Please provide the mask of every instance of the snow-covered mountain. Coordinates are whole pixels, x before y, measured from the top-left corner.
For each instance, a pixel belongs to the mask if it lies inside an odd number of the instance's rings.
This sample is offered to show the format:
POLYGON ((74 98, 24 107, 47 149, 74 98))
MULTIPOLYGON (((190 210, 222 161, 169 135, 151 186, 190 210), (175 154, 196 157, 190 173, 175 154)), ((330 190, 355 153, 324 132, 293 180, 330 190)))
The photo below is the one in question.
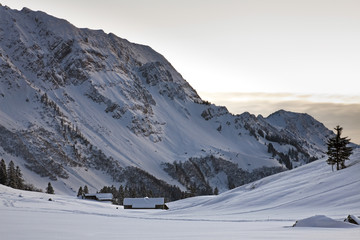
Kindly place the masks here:
POLYGON ((22 168, 25 180, 44 188, 50 178, 57 192, 74 194, 79 186, 88 185, 91 190, 97 190, 105 185, 122 184, 137 187, 153 188, 152 191, 164 192, 169 190, 173 184, 184 191, 194 189, 197 194, 209 192, 218 187, 220 192, 266 175, 307 163, 324 155, 326 139, 334 133, 309 115, 289 112, 281 110, 266 118, 248 113, 233 115, 224 107, 219 107, 201 99, 195 91, 164 57, 147 46, 131 43, 112 34, 107 34, 100 30, 79 29, 64 20, 55 18, 42 12, 35 12, 25 8, 19 11, 0 6, 0 155, 6 162, 13 161, 22 168))

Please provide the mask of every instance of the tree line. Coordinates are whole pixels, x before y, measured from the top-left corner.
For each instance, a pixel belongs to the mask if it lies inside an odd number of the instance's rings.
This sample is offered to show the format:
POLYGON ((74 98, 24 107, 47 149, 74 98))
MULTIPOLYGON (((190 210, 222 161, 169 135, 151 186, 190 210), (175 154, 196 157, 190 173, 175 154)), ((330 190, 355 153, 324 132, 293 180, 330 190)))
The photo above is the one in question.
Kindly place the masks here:
MULTIPOLYGON (((23 190, 31 191, 42 192, 42 190, 37 188, 31 184, 27 183, 24 181, 22 173, 20 167, 15 165, 13 161, 10 161, 8 167, 6 164, 4 159, 1 159, 0 164, 0 184, 16 189, 23 190)), ((49 181, 47 189, 46 187, 46 193, 54 194, 54 190, 52 187, 50 182, 49 181)))
POLYGON ((1 184, 17 189, 24 189, 24 179, 22 178, 22 174, 20 169, 19 166, 15 166, 14 162, 10 161, 8 168, 4 160, 5 159, 1 159, 0 166, 0 184, 1 184))
MULTIPOLYGON (((120 185, 118 189, 113 185, 111 186, 105 186, 97 193, 112 193, 113 196, 112 203, 118 205, 123 205, 124 198, 128 198, 159 197, 164 197, 166 202, 173 201, 190 197, 189 193, 181 191, 177 186, 170 186, 167 191, 162 194, 155 193, 150 189, 146 189, 145 185, 135 186, 131 187, 126 185, 127 186, 120 185)), ((84 195, 89 193, 88 187, 85 184, 84 188, 79 186, 77 197, 83 197, 84 195)))
POLYGON ((20 167, 15 165, 13 161, 10 161, 8 167, 6 164, 4 159, 1 159, 0 164, 0 184, 16 189, 32 191, 40 191, 42 190, 38 189, 31 184, 29 184, 25 183, 24 179, 23 179, 20 167))

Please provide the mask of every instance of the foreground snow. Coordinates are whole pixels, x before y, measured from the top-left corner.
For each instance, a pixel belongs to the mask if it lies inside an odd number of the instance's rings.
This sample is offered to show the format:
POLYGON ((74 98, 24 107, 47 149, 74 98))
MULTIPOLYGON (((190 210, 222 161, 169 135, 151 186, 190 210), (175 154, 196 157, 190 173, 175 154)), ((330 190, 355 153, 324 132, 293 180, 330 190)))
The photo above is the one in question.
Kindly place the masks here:
POLYGON ((330 218, 323 215, 317 215, 312 217, 311 217, 297 221, 294 225, 294 227, 313 227, 332 228, 353 228, 357 227, 356 225, 346 222, 342 221, 338 221, 330 218))
POLYGON ((0 185, 0 235, 2 239, 121 239, 303 239, 358 239, 360 232, 360 227, 341 222, 349 213, 360 217, 360 194, 359 189, 360 175, 359 151, 356 151, 349 163, 352 167, 336 172, 331 172, 331 168, 321 160, 291 171, 272 176, 222 194, 218 196, 209 196, 186 199, 181 201, 169 203, 170 211, 156 210, 125 210, 120 206, 79 199, 73 197, 21 191, 8 188, 0 185), (291 227, 296 221, 303 226, 298 228, 291 227))

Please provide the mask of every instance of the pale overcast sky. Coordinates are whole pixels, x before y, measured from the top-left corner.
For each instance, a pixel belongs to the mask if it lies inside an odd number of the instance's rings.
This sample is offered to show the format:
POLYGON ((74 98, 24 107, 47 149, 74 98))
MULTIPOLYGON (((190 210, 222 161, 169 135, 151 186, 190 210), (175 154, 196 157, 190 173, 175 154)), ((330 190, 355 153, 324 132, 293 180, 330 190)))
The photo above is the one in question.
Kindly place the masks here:
POLYGON ((77 27, 85 27, 93 29, 102 29, 107 33, 111 32, 132 42, 148 45, 166 57, 172 64, 205 100, 224 105, 235 114, 247 111, 265 116, 279 109, 309 113, 331 129, 339 124, 344 127, 344 133, 360 144, 360 86, 360 0, 180 0, 104 0, 100 1, 88 0, 64 0, 60 1, 38 0, 24 1, 10 0, 0 0, 1 4, 17 9, 27 7, 33 10, 40 10, 57 17, 66 19, 77 27))

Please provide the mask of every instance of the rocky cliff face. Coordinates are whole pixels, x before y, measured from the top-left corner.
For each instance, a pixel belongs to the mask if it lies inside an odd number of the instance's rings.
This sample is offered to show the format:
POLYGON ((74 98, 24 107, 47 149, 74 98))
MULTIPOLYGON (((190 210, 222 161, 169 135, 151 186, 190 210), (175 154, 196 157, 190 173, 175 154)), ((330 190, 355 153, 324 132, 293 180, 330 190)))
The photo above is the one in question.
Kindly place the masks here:
POLYGON ((239 185, 241 181, 230 180, 242 171, 248 174, 258 169, 271 168, 284 169, 307 163, 324 154, 326 139, 333 133, 309 115, 279 111, 266 118, 249 114, 233 115, 224 107, 219 107, 202 100, 195 91, 170 64, 165 58, 148 47, 131 43, 112 34, 86 29, 79 29, 64 20, 58 19, 41 12, 34 12, 28 9, 17 11, 0 6, 0 156, 7 161, 13 160, 25 169, 24 177, 36 182, 46 181, 49 177, 59 191, 71 194, 79 186, 85 184, 95 189, 112 184, 137 184, 132 176, 137 175, 145 187, 155 186, 175 185, 186 191, 196 182, 200 181, 205 188, 217 188, 223 190, 239 185), (182 162, 190 169, 197 165, 197 177, 191 177, 191 181, 183 181, 184 176, 175 173, 176 163, 182 162), (228 167, 213 168, 223 162, 225 167, 234 163, 235 170, 230 171, 228 167), (214 180, 214 175, 223 177, 218 181, 214 180))

